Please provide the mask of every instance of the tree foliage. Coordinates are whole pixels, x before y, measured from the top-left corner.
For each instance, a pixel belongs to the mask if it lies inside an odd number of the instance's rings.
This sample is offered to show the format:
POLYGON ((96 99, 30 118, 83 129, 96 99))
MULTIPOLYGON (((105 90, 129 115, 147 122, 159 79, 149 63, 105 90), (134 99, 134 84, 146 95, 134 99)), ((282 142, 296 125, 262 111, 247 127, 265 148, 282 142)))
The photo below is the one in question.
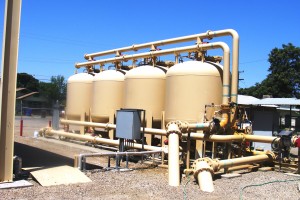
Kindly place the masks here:
POLYGON ((38 94, 47 98, 48 102, 47 101, 48 106, 52 106, 56 101, 58 101, 63 104, 65 103, 66 97, 66 90, 67 86, 66 81, 64 77, 60 75, 51 77, 50 82, 41 82, 33 77, 32 75, 25 73, 18 73, 17 76, 17 87, 21 88, 19 87, 25 88, 31 91, 36 91, 40 93, 38 94))
POLYGON ((239 94, 243 94, 253 96, 261 99, 263 95, 271 95, 278 98, 289 98, 291 97, 300 98, 300 48, 294 46, 290 43, 286 44, 288 45, 283 44, 281 48, 275 48, 270 52, 268 60, 270 64, 268 71, 270 72, 265 80, 264 79, 261 83, 257 83, 253 86, 248 88, 243 88, 239 90, 239 94))
POLYGON ((25 73, 18 73, 17 76, 17 87, 20 88, 25 88, 31 91, 35 92, 39 90, 39 80, 35 79, 32 75, 25 73))

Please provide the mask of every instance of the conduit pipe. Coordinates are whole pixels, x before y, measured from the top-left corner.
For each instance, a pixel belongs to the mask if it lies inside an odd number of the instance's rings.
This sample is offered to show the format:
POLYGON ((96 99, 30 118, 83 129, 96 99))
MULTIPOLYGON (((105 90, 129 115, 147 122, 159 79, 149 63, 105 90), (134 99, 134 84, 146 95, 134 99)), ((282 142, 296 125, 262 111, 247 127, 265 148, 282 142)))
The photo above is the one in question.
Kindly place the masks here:
MULTIPOLYGON (((118 146, 119 144, 119 140, 114 140, 96 137, 85 135, 83 135, 71 133, 49 129, 46 128, 46 130, 42 130, 39 132, 43 132, 47 135, 54 135, 66 137, 79 140, 85 141, 89 141, 93 143, 108 144, 106 145, 118 146)), ((132 144, 131 148, 142 149, 152 151, 157 151, 162 150, 162 148, 148 145, 144 145, 135 143, 132 144)))
MULTIPOLYGON (((67 120, 61 119, 60 122, 62 124, 67 124, 76 125, 92 127, 100 128, 111 129, 116 129, 116 125, 114 124, 107 123, 103 123, 87 122, 83 121, 67 120)), ((167 134, 166 130, 161 129, 145 128, 145 133, 151 134, 158 135, 166 136, 167 134)), ((141 128, 141 131, 143 131, 143 128, 141 128)))
MULTIPOLYGON (((190 138, 195 140, 199 140, 215 142, 236 142, 249 141, 253 142, 272 143, 278 143, 280 142, 280 138, 275 137, 271 136, 267 136, 251 135, 242 134, 240 135, 209 135, 201 133, 190 133, 190 138)), ((183 134, 183 137, 188 137, 188 135, 187 134, 183 134)))
POLYGON ((267 153, 267 154, 258 155, 245 157, 231 159, 225 160, 220 160, 218 166, 219 169, 232 167, 241 165, 255 163, 268 161, 272 161, 274 158, 272 154, 267 153))
POLYGON ((223 71, 223 96, 222 103, 224 104, 228 104, 228 99, 230 96, 230 50, 227 44, 223 42, 213 42, 215 43, 204 44, 200 44, 183 47, 167 49, 166 50, 154 51, 136 54, 128 55, 104 59, 93 61, 79 63, 75 64, 76 69, 77 68, 94 65, 98 64, 103 65, 107 63, 110 63, 131 60, 135 60, 139 58, 152 57, 165 55, 172 54, 179 54, 183 52, 187 52, 199 50, 202 51, 213 49, 221 48, 223 51, 224 62, 223 71))
POLYGON ((203 129, 208 129, 211 125, 211 123, 209 122, 205 123, 197 123, 189 124, 188 127, 190 129, 197 129, 197 130, 201 129, 205 130, 203 129))
POLYGON ((225 30, 212 31, 210 30, 205 33, 196 34, 187 36, 180 37, 169 39, 140 44, 115 49, 111 50, 88 54, 85 54, 85 59, 90 60, 91 60, 96 57, 101 56, 107 55, 115 53, 119 53, 129 51, 134 51, 145 48, 148 48, 177 43, 191 41, 201 39, 212 39, 216 37, 229 36, 231 36, 233 41, 232 42, 233 47, 232 50, 233 55, 232 56, 232 73, 231 96, 231 101, 237 103, 238 81, 239 59, 239 36, 237 32, 235 30, 231 29, 223 29, 225 30))

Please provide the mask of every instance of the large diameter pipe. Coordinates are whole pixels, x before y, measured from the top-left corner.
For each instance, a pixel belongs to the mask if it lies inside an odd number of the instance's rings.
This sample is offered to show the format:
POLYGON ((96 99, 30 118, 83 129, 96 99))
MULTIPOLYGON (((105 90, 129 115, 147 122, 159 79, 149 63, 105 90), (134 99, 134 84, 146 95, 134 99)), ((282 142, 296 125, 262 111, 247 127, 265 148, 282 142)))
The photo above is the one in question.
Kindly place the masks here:
MULTIPOLYGON (((60 131, 52 130, 48 130, 47 129, 46 134, 51 134, 66 137, 79 140, 85 141, 89 141, 95 143, 105 144, 114 146, 118 146, 119 145, 119 141, 118 140, 114 140, 102 138, 85 135, 83 135, 71 133, 60 131)), ((162 149, 161 147, 157 147, 148 145, 144 145, 135 143, 134 142, 132 147, 131 145, 132 148, 141 149, 152 151, 157 151, 162 149)))
POLYGON ((267 143, 278 143, 280 142, 280 138, 271 136, 267 136, 251 135, 243 135, 245 136, 245 140, 248 141, 258 142, 267 143))
POLYGON ((227 168, 241 165, 255 163, 267 161, 271 161, 272 159, 271 155, 265 154, 263 155, 249 156, 247 157, 237 158, 225 160, 220 160, 219 163, 219 169, 223 168, 227 168))
MULTIPOLYGON (((190 133, 190 138, 195 140, 199 140, 215 142, 239 142, 243 140, 243 136, 241 135, 209 135, 201 133, 190 133)), ((188 136, 185 134, 183 134, 183 136, 188 136)))
POLYGON ((197 175, 197 178, 199 186, 201 191, 208 192, 213 192, 214 190, 213 182, 212 177, 212 173, 208 170, 210 167, 207 162, 203 161, 201 161, 196 163, 196 170, 200 170, 199 171, 197 175))
POLYGON ((223 94, 222 103, 224 104, 228 104, 228 102, 230 95, 230 50, 227 44, 223 42, 213 42, 215 43, 203 44, 194 45, 183 47, 177 48, 173 48, 164 50, 148 52, 136 54, 120 56, 121 57, 116 57, 92 61, 80 63, 75 64, 75 67, 78 68, 93 65, 99 64, 102 65, 108 63, 117 62, 136 59, 141 58, 149 57, 166 55, 171 54, 178 54, 180 53, 192 51, 199 50, 203 51, 213 49, 221 48, 223 51, 224 62, 223 71, 223 94))
MULTIPOLYGON (((60 122, 62 124, 69 124, 73 125, 86 126, 100 128, 112 129, 116 129, 116 125, 115 124, 105 123, 101 123, 89 122, 81 121, 69 120, 61 119, 60 122)), ((158 129, 149 128, 145 128, 145 133, 151 134, 158 135, 166 136, 167 135, 166 130, 158 129)), ((143 128, 141 128, 141 131, 143 131, 143 128)))
POLYGON ((174 133, 171 133, 168 138, 168 148, 169 146, 168 153, 168 169, 169 185, 172 186, 179 186, 180 184, 180 176, 179 153, 179 138, 178 134, 174 133))

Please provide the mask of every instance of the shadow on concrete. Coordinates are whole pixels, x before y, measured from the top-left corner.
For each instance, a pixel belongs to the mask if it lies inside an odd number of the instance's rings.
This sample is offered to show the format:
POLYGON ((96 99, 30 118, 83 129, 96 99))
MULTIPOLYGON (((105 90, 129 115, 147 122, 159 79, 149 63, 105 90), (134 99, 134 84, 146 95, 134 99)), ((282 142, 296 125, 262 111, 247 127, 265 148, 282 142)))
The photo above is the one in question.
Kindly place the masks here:
MULTIPOLYGON (((18 156, 22 158, 22 168, 36 168, 36 170, 38 170, 52 167, 63 166, 63 165, 74 166, 74 159, 67 157, 51 152, 41 149, 27 145, 16 142, 14 144, 14 155, 18 156)), ((99 170, 99 166, 93 165, 87 163, 86 168, 87 169, 93 169, 98 168, 99 170)), ((33 170, 28 170, 31 171, 35 171, 35 169, 31 169, 33 170)))

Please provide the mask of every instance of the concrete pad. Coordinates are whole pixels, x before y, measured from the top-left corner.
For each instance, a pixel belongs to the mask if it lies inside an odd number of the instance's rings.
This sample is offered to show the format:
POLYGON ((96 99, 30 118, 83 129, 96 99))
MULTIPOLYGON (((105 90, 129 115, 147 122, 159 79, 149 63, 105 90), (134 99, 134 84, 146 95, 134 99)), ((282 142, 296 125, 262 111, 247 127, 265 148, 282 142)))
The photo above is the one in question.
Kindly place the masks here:
POLYGON ((230 173, 232 174, 224 174, 220 176, 223 178, 227 178, 228 179, 233 178, 240 177, 243 175, 235 173, 230 173))
POLYGON ((8 183, 0 183, 0 189, 18 188, 29 187, 34 185, 29 182, 25 180, 18 180, 20 181, 16 181, 8 183))
POLYGON ((60 167, 55 167, 34 171, 30 172, 33 177, 43 186, 47 186, 67 184, 84 183, 91 182, 91 181, 86 175, 82 173, 79 169, 68 166, 58 166, 60 167))

